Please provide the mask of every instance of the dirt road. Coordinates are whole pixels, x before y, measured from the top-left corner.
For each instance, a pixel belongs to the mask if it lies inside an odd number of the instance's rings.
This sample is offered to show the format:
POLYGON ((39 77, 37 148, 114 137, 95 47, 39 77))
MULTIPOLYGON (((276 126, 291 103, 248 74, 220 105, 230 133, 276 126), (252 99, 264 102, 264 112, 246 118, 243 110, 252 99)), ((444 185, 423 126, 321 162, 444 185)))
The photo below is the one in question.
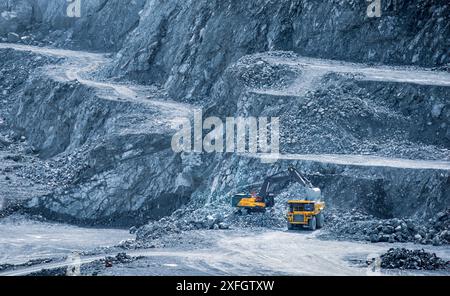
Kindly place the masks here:
MULTIPOLYGON (((260 229, 255 231, 243 230, 217 231, 196 231, 186 235, 208 243, 192 249, 185 249, 180 247, 170 248, 126 251, 129 256, 144 256, 144 258, 129 264, 115 266, 104 270, 101 274, 110 275, 248 275, 347 275, 368 276, 384 274, 377 267, 370 268, 364 265, 367 259, 375 258, 392 247, 422 248, 423 246, 408 244, 373 244, 361 242, 329 241, 317 239, 317 235, 321 232, 291 232, 280 230, 266 230, 260 229)), ((69 264, 65 261, 38 265, 0 273, 0 276, 20 276, 38 272, 44 269, 53 269, 65 267, 69 264)), ((443 247, 424 246, 426 250, 436 253, 445 259, 450 260, 450 249, 443 247)), ((448 274, 448 272, 438 272, 396 271, 389 274, 414 275, 421 275, 428 274, 439 275, 448 274)), ((104 258, 107 254, 81 257, 80 264, 86 264, 104 258)), ((44 244, 38 240, 33 242, 41 247, 53 248, 54 242, 49 241, 44 244)), ((109 235, 110 240, 114 240, 114 230, 109 230, 103 233, 109 235)), ((79 237, 78 245, 87 242, 79 237)), ((61 238, 67 238, 67 234, 61 233, 61 238)), ((33 244, 32 240, 27 242, 28 247, 33 244)), ((38 250, 30 247, 31 252, 38 250)), ((60 228, 64 233, 68 229, 60 228)), ((95 243, 102 243, 96 238, 95 243)), ((102 230, 96 230, 97 235, 102 230)))
POLYGON ((95 89, 102 98, 114 100, 130 101, 153 106, 159 110, 170 124, 172 118, 176 124, 176 118, 190 116, 191 108, 189 105, 180 103, 150 99, 148 95, 156 92, 155 88, 141 85, 135 85, 101 81, 91 75, 103 66, 111 62, 107 55, 82 51, 77 51, 52 48, 31 46, 16 44, 0 43, 0 49, 13 49, 19 51, 31 52, 37 54, 65 59, 65 61, 59 65, 55 65, 48 68, 46 74, 58 81, 76 81, 89 87, 95 89))

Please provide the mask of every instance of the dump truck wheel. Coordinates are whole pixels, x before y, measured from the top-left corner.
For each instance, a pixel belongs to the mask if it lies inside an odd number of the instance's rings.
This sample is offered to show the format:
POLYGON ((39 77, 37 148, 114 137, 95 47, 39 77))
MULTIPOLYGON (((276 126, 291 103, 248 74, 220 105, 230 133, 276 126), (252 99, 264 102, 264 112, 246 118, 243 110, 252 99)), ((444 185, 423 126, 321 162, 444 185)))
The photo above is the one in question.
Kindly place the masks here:
POLYGON ((287 225, 288 230, 293 230, 294 228, 292 224, 288 222, 287 225))
POLYGON ((320 229, 324 227, 324 217, 323 213, 321 213, 316 216, 317 218, 317 229, 320 229))
POLYGON ((315 231, 317 228, 317 220, 315 216, 311 218, 308 223, 308 226, 311 231, 315 231))

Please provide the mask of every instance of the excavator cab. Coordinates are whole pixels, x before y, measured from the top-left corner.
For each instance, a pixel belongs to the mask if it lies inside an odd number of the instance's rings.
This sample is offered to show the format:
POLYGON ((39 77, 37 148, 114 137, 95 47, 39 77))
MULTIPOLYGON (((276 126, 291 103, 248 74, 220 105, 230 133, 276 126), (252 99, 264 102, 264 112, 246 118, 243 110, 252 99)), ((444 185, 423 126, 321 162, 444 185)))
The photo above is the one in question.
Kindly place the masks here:
POLYGON ((264 212, 267 208, 271 208, 275 205, 274 199, 274 195, 272 194, 267 195, 266 198, 261 197, 254 193, 250 194, 237 194, 233 197, 232 202, 232 207, 238 208, 241 213, 264 212))
POLYGON ((322 228, 324 225, 324 218, 323 211, 325 207, 325 203, 316 201, 308 200, 290 200, 288 203, 287 225, 289 230, 300 229, 306 228, 313 231, 322 228))

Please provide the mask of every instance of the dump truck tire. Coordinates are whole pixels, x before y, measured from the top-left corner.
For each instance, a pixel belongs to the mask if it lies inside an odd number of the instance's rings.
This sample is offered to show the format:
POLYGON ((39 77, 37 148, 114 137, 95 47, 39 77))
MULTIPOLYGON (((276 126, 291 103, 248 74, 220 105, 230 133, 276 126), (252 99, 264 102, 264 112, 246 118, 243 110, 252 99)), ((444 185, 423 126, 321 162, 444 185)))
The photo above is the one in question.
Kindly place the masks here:
POLYGON ((294 228, 292 224, 288 222, 287 225, 288 230, 293 230, 294 228))
POLYGON ((308 223, 308 226, 311 231, 315 231, 317 228, 317 219, 315 216, 311 218, 308 223))
POLYGON ((316 216, 317 222, 317 229, 320 229, 324 227, 324 217, 323 213, 321 213, 316 216))

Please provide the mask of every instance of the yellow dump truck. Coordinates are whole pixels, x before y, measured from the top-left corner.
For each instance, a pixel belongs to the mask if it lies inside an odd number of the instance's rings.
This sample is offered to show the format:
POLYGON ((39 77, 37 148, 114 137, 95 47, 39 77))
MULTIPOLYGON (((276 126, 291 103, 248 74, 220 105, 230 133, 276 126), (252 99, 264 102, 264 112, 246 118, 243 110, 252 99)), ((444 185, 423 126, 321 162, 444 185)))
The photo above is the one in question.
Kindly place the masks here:
POLYGON ((324 216, 323 211, 325 208, 325 203, 316 201, 304 200, 291 200, 288 202, 287 225, 289 230, 300 229, 308 229, 314 231, 323 227, 324 225, 324 216))

